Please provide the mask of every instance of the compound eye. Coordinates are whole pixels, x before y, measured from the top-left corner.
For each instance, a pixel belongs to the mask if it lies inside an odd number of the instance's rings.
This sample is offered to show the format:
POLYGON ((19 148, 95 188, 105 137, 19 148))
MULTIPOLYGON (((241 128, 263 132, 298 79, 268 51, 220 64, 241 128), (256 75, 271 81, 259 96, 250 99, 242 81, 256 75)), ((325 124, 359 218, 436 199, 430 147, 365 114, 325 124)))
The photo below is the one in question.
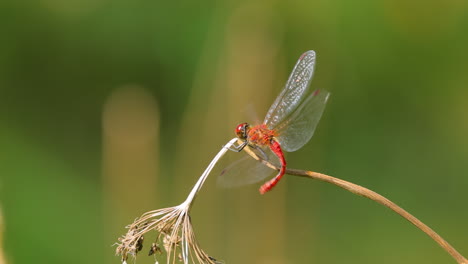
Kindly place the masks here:
POLYGON ((242 123, 237 126, 235 131, 237 136, 241 139, 247 139, 247 135, 248 123, 242 123))

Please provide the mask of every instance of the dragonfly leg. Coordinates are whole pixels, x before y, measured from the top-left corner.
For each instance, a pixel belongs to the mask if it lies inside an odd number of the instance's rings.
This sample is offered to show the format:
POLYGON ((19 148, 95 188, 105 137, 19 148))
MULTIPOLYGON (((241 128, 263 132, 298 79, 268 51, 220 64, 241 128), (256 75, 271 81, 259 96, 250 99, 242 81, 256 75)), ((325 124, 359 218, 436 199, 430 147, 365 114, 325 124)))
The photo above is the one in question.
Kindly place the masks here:
MULTIPOLYGON (((259 151, 260 157, 258 158, 264 159, 262 160, 268 161, 269 159, 265 152, 262 148, 257 145, 248 145, 253 148, 254 148, 259 151)), ((258 154, 257 156, 259 156, 258 154)))
POLYGON ((236 146, 234 144, 227 148, 227 149, 235 152, 239 152, 243 150, 248 143, 249 142, 245 141, 240 144, 236 146))

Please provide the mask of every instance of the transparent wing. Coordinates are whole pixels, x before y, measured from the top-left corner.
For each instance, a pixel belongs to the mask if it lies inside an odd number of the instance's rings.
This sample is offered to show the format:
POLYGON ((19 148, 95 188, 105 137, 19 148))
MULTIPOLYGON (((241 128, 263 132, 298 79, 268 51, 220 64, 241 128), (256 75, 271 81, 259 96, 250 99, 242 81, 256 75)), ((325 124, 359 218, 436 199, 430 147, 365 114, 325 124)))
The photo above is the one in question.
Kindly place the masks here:
POLYGON ((287 82, 285 87, 270 108, 265 118, 264 122, 270 129, 274 129, 283 120, 297 108, 304 97, 304 95, 308 89, 313 74, 315 62, 315 52, 311 50, 302 54, 295 66, 287 82))
MULTIPOLYGON (((256 160, 249 155, 245 153, 239 153, 242 157, 225 168, 217 178, 217 185, 225 188, 232 187, 237 187, 241 186, 255 183, 260 181, 276 173, 276 171, 266 166, 260 162, 256 160)), ((253 151, 258 155, 268 160, 277 166, 279 163, 274 155, 270 150, 260 151, 250 148, 253 151)), ((249 146, 245 147, 249 148, 249 146)))
POLYGON ((308 142, 313 135, 319 121, 323 113, 325 106, 330 94, 328 91, 322 90, 315 90, 289 117, 288 119, 277 125, 276 129, 278 133, 277 138, 283 150, 290 152, 296 151, 308 142))

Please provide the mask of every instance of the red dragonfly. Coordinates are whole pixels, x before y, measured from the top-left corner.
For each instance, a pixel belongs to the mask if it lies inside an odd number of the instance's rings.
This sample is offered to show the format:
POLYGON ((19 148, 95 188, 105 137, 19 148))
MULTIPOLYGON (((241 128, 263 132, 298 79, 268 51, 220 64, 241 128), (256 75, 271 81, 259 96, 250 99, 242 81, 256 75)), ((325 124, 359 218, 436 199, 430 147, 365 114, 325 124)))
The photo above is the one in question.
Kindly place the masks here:
MULTIPOLYGON (((281 168, 276 176, 261 186, 259 190, 262 195, 272 189, 279 181, 285 173, 286 167, 286 162, 283 151, 292 152, 297 150, 307 143, 313 135, 316 127, 322 115, 329 96, 329 92, 322 90, 318 90, 308 93, 310 82, 312 78, 314 69, 316 56, 314 51, 308 51, 301 55, 292 72, 287 82, 285 87, 270 108, 267 113, 263 123, 259 125, 252 126, 247 123, 242 123, 237 126, 235 130, 236 135, 243 142, 230 149, 238 152, 247 147, 254 151, 263 158, 268 159, 270 154, 276 156, 279 161, 281 168)), ((256 162, 261 166, 247 169, 251 172, 245 183, 251 183, 262 179, 271 173, 266 172, 259 167, 267 168, 262 163, 256 162)), ((233 182, 222 173, 219 182, 223 185, 240 185, 244 183, 233 182)), ((231 170, 242 170, 237 164, 233 164, 231 170)), ((250 156, 245 158, 253 160, 250 156)))

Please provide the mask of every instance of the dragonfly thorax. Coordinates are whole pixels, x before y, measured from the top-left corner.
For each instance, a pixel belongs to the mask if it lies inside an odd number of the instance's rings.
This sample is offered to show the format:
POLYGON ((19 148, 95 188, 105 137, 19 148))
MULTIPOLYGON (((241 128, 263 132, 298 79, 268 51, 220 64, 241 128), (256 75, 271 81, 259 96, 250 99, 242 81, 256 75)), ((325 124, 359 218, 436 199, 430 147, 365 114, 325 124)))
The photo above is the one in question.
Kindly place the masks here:
POLYGON ((269 145, 271 142, 277 135, 275 131, 270 129, 264 124, 260 124, 252 127, 249 127, 247 133, 247 139, 251 144, 258 145, 269 145))

